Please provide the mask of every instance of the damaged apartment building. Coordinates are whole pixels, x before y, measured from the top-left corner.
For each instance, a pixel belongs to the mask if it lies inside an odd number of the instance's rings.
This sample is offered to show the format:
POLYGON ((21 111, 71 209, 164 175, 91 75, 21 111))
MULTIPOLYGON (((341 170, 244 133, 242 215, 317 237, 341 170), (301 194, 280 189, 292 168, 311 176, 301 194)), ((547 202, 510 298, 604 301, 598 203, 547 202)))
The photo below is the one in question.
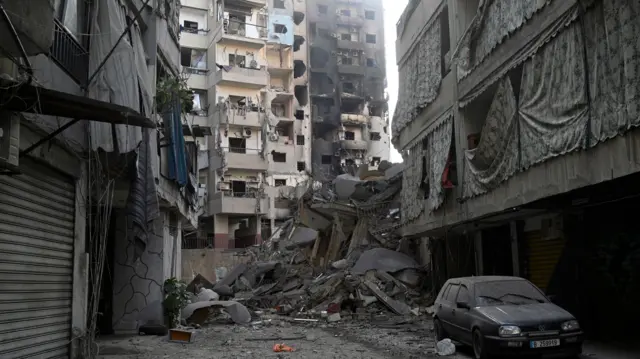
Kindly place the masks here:
POLYGON ((178 88, 164 85, 179 82, 179 0, 12 1, 0 2, 0 25, 2 29, 0 67, 0 262, 4 280, 0 287, 0 358, 94 358, 96 333, 137 333, 141 323, 164 323, 162 282, 171 277, 180 277, 181 231, 193 231, 197 226, 197 153, 186 145, 181 115, 185 102, 178 98, 178 88))
POLYGON ((640 142, 638 102, 640 98, 640 46, 634 34, 640 32, 640 3, 636 0, 491 0, 411 0, 397 24, 396 46, 400 87, 393 122, 393 145, 402 153, 405 165, 401 195, 404 237, 429 240, 436 290, 448 278, 472 275, 514 275, 529 279, 560 305, 575 314, 588 338, 598 340, 636 340, 631 334, 638 318, 640 234, 637 218, 640 142), (602 308, 627 308, 631 311, 623 317, 602 315, 602 308))
POLYGON ((359 164, 367 164, 374 170, 382 160, 388 160, 390 147, 389 118, 387 106, 384 46, 383 8, 381 0, 308 0, 306 4, 308 23, 308 52, 310 60, 310 78, 311 115, 313 126, 313 175, 317 180, 330 180, 343 173, 354 173, 359 164))
POLYGON ((182 29, 180 42, 182 69, 194 94, 194 107, 189 119, 195 126, 194 139, 198 143, 200 182, 204 184, 200 190, 204 204, 198 230, 185 239, 186 248, 240 248, 256 244, 285 218, 289 218, 296 186, 306 183, 311 166, 311 135, 306 48, 302 46, 306 36, 306 25, 303 2, 289 0, 181 0, 180 22, 182 29))

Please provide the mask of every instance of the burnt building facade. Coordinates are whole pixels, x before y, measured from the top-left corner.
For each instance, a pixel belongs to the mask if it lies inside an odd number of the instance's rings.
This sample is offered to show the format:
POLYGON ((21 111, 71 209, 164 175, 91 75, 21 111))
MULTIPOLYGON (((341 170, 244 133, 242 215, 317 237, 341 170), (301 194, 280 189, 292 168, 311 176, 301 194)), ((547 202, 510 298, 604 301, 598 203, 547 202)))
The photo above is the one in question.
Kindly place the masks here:
POLYGON ((327 181, 339 174, 352 172, 357 166, 368 164, 370 169, 376 169, 381 160, 388 160, 390 147, 387 109, 384 44, 383 9, 381 0, 310 0, 306 4, 308 31, 308 40, 305 44, 308 49, 310 70, 309 83, 313 132, 312 161, 314 178, 327 181))

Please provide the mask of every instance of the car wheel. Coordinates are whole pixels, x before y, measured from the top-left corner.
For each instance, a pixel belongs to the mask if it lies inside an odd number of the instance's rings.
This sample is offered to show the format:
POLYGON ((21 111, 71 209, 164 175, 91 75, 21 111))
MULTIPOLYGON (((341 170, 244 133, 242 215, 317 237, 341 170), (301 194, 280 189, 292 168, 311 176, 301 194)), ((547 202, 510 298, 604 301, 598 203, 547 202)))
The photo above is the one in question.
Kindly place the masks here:
POLYGON ((439 319, 435 318, 437 319, 434 319, 434 333, 436 342, 438 342, 446 338, 446 334, 439 319))
POLYGON ((477 329, 476 328, 473 332, 473 347, 474 355, 475 359, 488 359, 489 357, 486 352, 486 350, 484 344, 484 338, 481 332, 477 329))

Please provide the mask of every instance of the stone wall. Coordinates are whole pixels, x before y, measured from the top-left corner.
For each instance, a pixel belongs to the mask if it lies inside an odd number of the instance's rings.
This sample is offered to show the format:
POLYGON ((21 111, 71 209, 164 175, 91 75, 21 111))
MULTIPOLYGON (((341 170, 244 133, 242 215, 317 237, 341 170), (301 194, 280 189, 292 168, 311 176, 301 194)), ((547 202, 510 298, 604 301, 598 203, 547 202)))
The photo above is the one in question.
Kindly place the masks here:
POLYGON ((210 281, 215 283, 216 279, 215 269, 219 267, 225 267, 230 271, 235 265, 250 261, 250 256, 240 254, 243 252, 227 249, 182 249, 182 280, 188 283, 198 274, 200 274, 210 281))

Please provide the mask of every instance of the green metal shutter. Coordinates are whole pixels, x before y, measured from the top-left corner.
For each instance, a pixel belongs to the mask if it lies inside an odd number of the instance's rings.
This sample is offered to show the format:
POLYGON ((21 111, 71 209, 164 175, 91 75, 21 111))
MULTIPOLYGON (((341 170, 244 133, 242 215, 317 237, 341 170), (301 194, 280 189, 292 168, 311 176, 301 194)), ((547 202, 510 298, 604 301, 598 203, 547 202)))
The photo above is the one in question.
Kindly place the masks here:
POLYGON ((71 334, 75 200, 75 189, 72 181, 56 174, 46 167, 23 161, 28 165, 20 165, 24 174, 13 176, 0 176, 0 358, 6 359, 23 358, 68 358, 71 334))
POLYGON ((547 287, 562 253, 564 246, 564 239, 559 239, 547 240, 542 238, 540 230, 539 231, 525 232, 524 236, 526 240, 528 249, 529 276, 529 280, 541 289, 546 292, 547 287))

